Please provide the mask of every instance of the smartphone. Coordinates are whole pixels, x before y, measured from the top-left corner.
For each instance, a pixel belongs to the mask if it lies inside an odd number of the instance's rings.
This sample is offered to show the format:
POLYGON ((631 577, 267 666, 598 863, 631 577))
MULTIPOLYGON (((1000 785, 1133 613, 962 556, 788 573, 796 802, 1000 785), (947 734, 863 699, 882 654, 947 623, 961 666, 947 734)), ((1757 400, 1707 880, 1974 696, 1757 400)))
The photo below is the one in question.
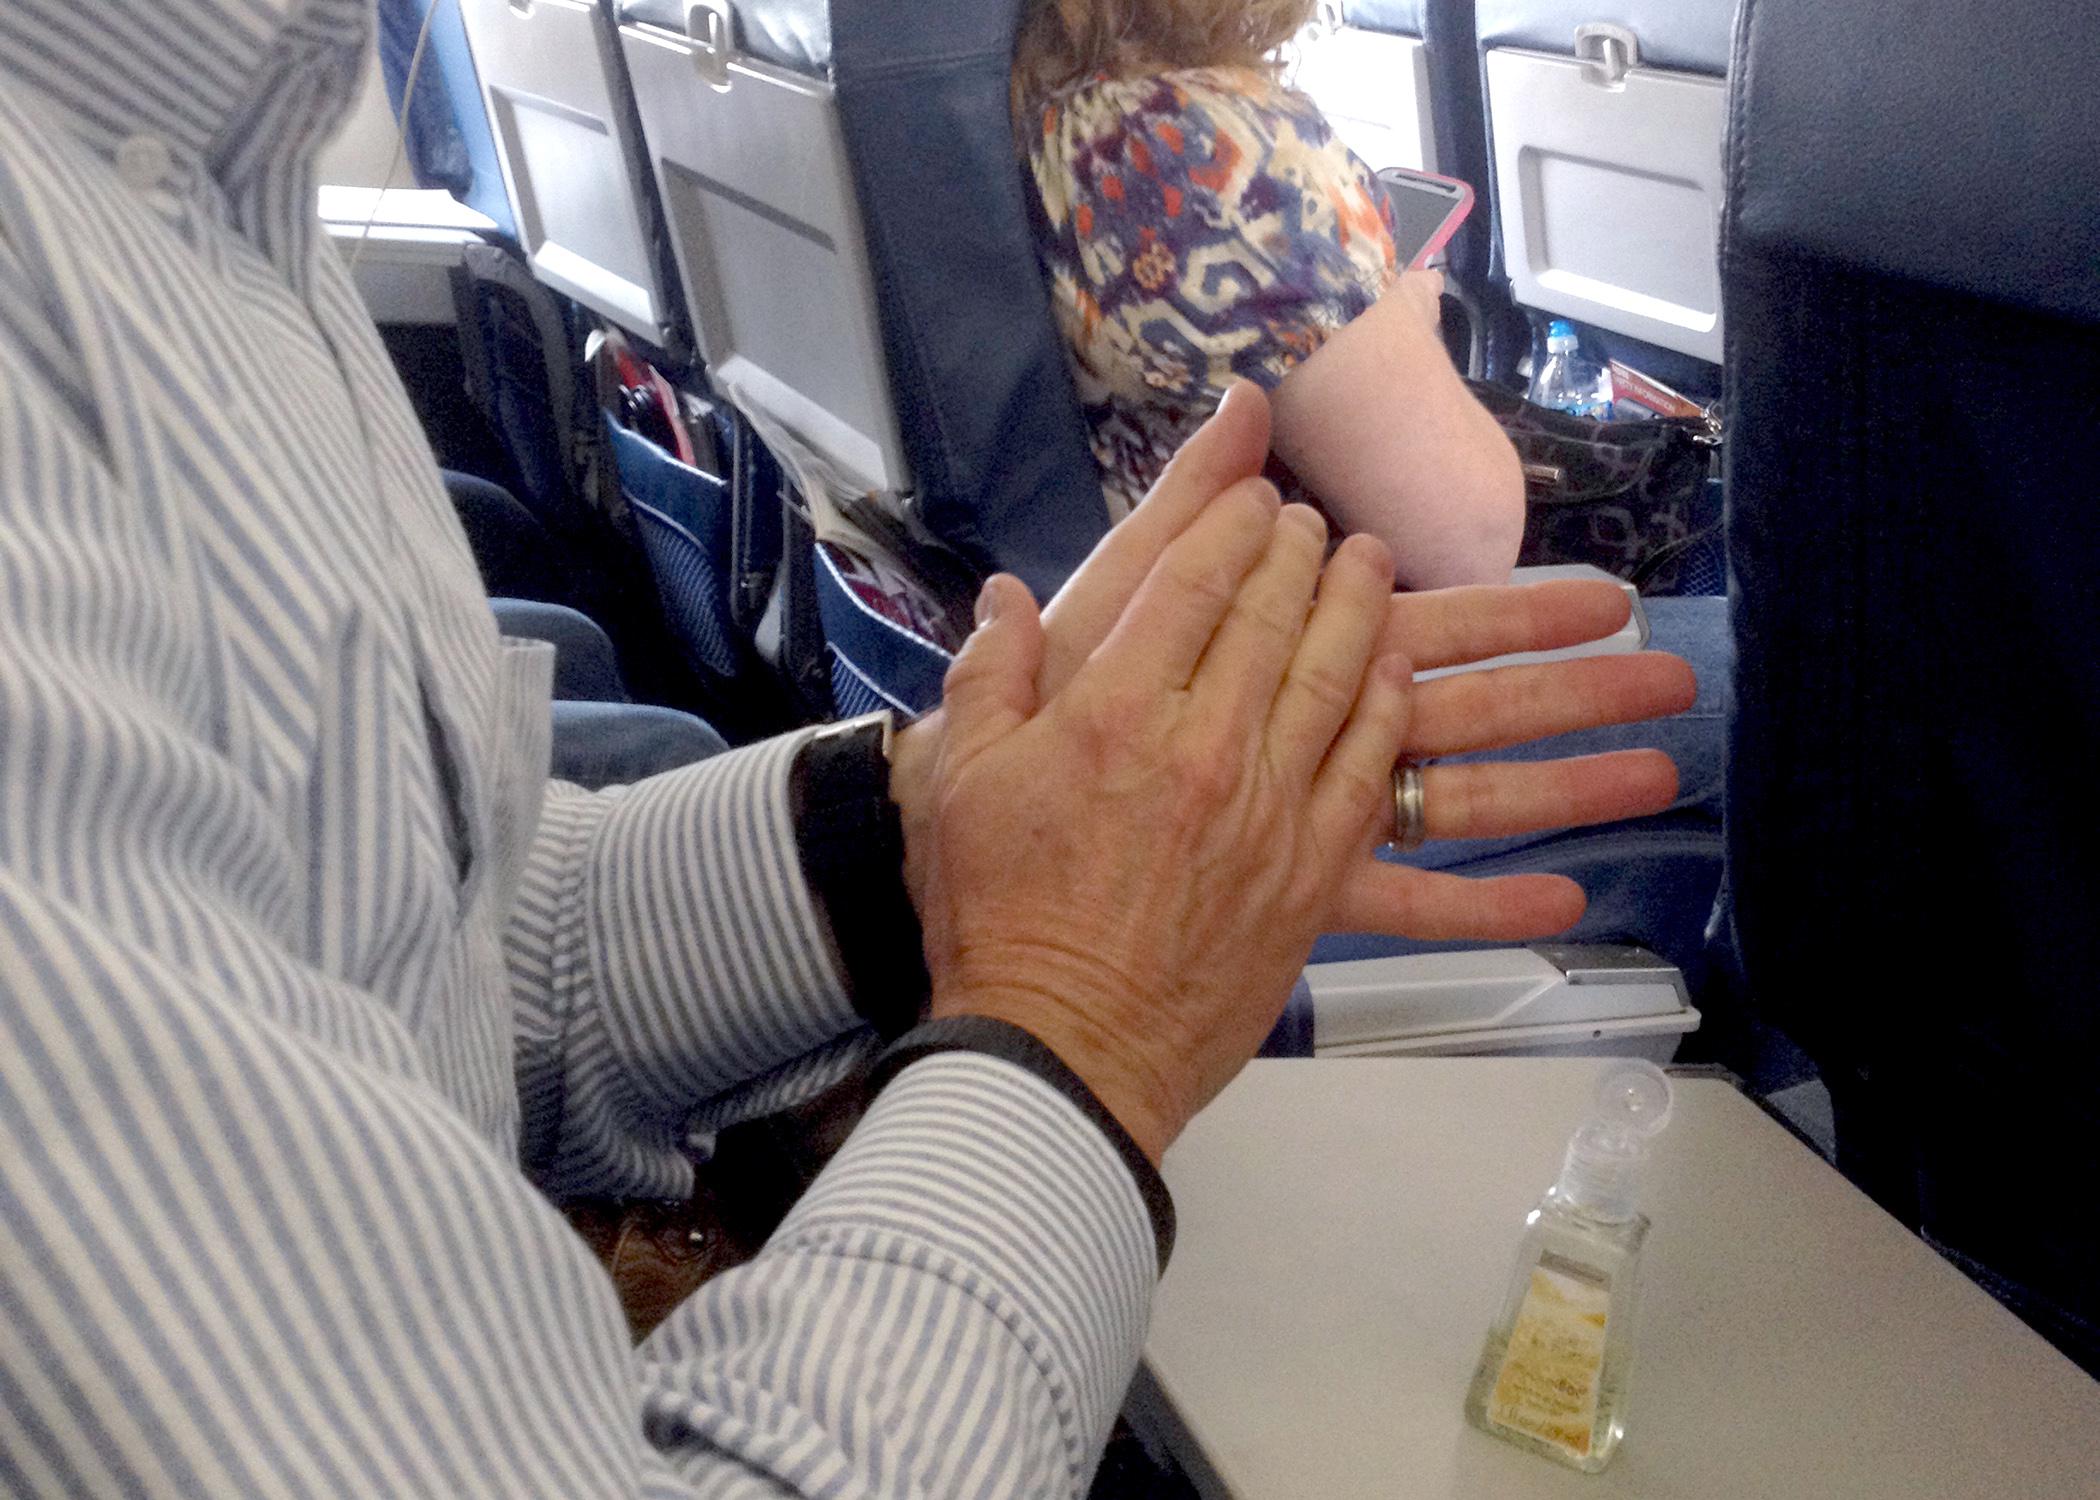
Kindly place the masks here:
POLYGON ((1425 268, 1440 254, 1472 209, 1474 198, 1472 187, 1457 179, 1400 167, 1389 167, 1376 174, 1392 208, 1398 264, 1409 270, 1425 268))

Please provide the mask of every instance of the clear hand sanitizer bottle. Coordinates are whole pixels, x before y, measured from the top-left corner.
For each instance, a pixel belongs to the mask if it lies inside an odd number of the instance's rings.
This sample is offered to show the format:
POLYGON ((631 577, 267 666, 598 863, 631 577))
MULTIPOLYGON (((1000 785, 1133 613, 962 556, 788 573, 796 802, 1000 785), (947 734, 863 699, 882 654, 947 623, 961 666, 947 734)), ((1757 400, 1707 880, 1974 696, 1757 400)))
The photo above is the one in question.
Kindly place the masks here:
POLYGON ((1509 1292, 1490 1333, 1464 1408, 1469 1421, 1484 1432, 1588 1473, 1605 1468, 1623 1436, 1623 1396, 1630 1357, 1640 1254, 1650 1222, 1636 1210, 1639 1176, 1651 1145, 1667 1123, 1671 1108, 1671 1088, 1663 1070, 1646 1061, 1626 1060, 1609 1065, 1598 1085, 1590 1116, 1569 1141, 1561 1176, 1528 1218, 1509 1292))

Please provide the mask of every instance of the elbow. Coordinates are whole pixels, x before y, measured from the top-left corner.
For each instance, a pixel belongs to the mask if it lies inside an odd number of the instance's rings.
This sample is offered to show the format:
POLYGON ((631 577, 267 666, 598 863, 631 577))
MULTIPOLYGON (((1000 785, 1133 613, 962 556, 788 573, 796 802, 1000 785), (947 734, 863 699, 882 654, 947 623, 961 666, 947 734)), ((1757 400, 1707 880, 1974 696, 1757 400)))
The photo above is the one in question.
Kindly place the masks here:
POLYGON ((1404 586, 1418 590, 1484 584, 1507 584, 1516 566, 1525 529, 1526 503, 1522 466, 1514 447, 1483 409, 1479 413, 1485 428, 1466 473, 1456 477, 1459 491, 1467 496, 1467 503, 1448 512, 1449 523, 1439 545, 1397 551, 1403 560, 1398 575, 1404 586))
POLYGON ((1520 458, 1498 425, 1494 429, 1493 458, 1483 486, 1485 497, 1482 509, 1481 561, 1484 575, 1479 581, 1490 583, 1507 583, 1518 561, 1524 535, 1527 512, 1525 482, 1520 458))

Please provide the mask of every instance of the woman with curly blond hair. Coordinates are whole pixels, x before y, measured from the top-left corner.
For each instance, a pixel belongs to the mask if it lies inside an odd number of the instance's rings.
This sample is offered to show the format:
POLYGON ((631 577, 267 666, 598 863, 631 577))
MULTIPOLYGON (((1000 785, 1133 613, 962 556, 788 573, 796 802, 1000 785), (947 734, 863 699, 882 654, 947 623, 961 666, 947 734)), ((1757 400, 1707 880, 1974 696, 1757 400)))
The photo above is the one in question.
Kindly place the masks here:
POLYGON ((1282 85, 1274 54, 1309 19, 1314 0, 1033 0, 1022 20, 1012 83, 1016 131, 1041 203, 1040 246, 1087 415, 1112 520, 1134 504, 1235 378, 1249 378, 1272 392, 1275 454, 1341 531, 1370 531, 1391 546, 1403 585, 1419 588, 1507 579, 1523 530, 1523 485, 1514 450, 1458 378, 1437 334, 1438 276, 1398 268, 1383 195, 1369 169, 1341 143, 1310 99, 1282 85))

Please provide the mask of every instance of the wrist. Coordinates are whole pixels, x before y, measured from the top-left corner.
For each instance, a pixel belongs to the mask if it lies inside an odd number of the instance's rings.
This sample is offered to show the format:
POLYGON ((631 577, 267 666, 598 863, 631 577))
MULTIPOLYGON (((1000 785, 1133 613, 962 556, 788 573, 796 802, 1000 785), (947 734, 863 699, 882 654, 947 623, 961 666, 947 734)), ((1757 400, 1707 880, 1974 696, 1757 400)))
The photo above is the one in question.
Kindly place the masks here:
POLYGON ((890 796, 898 811, 903 845, 903 877, 908 896, 923 915, 928 865, 931 858, 934 799, 933 788, 941 737, 941 711, 937 710, 896 730, 890 753, 890 796))
POLYGON ((883 1035, 896 1036, 917 1021, 928 990, 919 923, 904 880, 904 847, 900 811, 893 801, 890 722, 884 713, 825 727, 805 744, 790 774, 789 799, 803 875, 824 923, 836 969, 856 1011, 883 1035))
POLYGON ((1146 1056, 1144 1050, 1100 1024, 1084 1003, 1031 984, 936 984, 928 1013, 931 1019, 970 1016, 1002 1022, 1028 1032, 1052 1052, 1083 1083, 1155 1168, 1187 1118, 1165 1073, 1146 1056))

